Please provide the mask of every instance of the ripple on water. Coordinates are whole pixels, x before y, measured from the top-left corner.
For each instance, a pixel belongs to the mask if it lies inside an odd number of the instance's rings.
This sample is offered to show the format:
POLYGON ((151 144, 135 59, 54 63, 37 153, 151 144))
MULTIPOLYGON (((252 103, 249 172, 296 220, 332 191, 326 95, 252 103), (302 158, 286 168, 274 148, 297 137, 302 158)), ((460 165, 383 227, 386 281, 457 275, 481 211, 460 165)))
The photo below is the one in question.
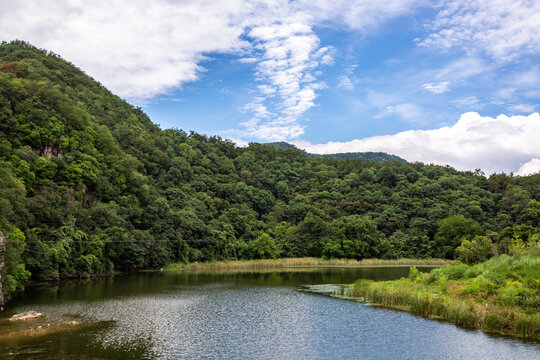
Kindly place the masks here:
MULTIPOLYGON (((32 306, 33 310, 61 317, 75 314, 86 321, 107 325, 63 333, 18 345, 42 351, 41 355, 19 355, 19 359, 73 358, 172 359, 394 359, 540 359, 540 344, 487 335, 481 332, 461 329, 451 324, 420 318, 407 313, 371 307, 361 303, 343 300, 297 291, 296 287, 302 278, 288 273, 285 281, 275 282, 277 276, 260 278, 248 275, 239 277, 184 279, 151 276, 149 283, 140 278, 136 282, 142 289, 125 291, 125 295, 108 290, 108 296, 72 299, 65 297, 55 302, 40 302, 36 299, 32 306)), ((0 351, 6 344, 10 351, 16 349, 13 344, 0 342, 0 351)), ((128 285, 119 283, 119 290, 128 285)), ((343 283, 352 281, 348 278, 343 278, 343 283)), ((124 277, 122 281, 135 281, 124 277)))

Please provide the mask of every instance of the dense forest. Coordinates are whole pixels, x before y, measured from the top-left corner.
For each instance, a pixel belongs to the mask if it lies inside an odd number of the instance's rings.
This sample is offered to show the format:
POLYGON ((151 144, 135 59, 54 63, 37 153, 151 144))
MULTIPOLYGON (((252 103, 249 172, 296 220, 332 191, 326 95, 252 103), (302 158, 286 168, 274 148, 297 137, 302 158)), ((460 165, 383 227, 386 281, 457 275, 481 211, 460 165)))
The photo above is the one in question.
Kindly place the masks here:
POLYGON ((335 159, 358 159, 364 161, 374 161, 381 162, 394 161, 399 161, 406 164, 406 161, 398 156, 389 154, 382 152, 357 152, 345 153, 323 154, 315 154, 309 153, 302 149, 298 149, 295 145, 284 142, 273 142, 271 143, 266 143, 266 145, 272 146, 283 149, 291 149, 296 150, 308 157, 315 158, 321 157, 335 159))
POLYGON ((144 112, 116 96, 76 67, 52 53, 38 49, 21 40, 0 45, 0 229, 7 238, 6 266, 3 271, 4 289, 8 296, 30 279, 52 279, 90 276, 115 271, 158 268, 169 262, 188 262, 213 260, 309 256, 335 258, 459 257, 468 261, 485 258, 492 252, 507 253, 512 246, 527 247, 538 242, 540 221, 540 174, 525 177, 497 174, 486 177, 481 171, 461 172, 450 167, 404 162, 400 159, 384 162, 309 156, 297 150, 254 143, 244 148, 215 136, 205 136, 176 129, 160 130, 144 112))

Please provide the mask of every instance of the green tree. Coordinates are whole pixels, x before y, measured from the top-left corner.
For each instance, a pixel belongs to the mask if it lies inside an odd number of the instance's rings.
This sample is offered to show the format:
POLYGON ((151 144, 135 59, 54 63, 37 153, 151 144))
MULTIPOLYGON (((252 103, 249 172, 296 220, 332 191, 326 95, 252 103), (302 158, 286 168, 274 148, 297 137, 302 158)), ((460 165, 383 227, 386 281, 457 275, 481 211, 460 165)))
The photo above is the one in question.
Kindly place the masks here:
POLYGON ((459 247, 456 248, 456 254, 458 259, 463 262, 468 264, 472 264, 485 261, 493 254, 493 245, 492 240, 485 236, 476 236, 471 240, 464 239, 459 247))
POLYGON ((465 239, 473 239, 476 235, 480 235, 484 232, 482 228, 476 221, 467 218, 462 215, 453 215, 438 222, 438 230, 435 236, 435 243, 437 247, 436 252, 436 256, 449 259, 456 257, 455 250, 461 243, 465 239))
POLYGON ((26 270, 25 265, 22 261, 22 255, 26 247, 25 241, 26 239, 24 233, 19 228, 15 228, 11 231, 7 232, 6 239, 6 250, 4 258, 5 262, 5 266, 2 270, 2 288, 6 299, 10 299, 14 293, 23 290, 25 284, 31 276, 30 272, 26 270))
POLYGON ((253 258, 262 259, 275 259, 280 255, 280 251, 276 245, 274 240, 268 234, 264 233, 259 236, 254 240, 249 243, 249 247, 253 258))

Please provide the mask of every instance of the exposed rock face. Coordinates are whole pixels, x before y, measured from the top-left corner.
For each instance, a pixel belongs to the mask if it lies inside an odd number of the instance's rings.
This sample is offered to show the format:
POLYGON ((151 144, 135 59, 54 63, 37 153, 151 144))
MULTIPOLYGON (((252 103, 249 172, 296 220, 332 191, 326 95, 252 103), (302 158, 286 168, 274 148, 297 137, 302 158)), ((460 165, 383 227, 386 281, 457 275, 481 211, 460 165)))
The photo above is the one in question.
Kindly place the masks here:
POLYGON ((4 262, 5 242, 5 238, 2 232, 0 232, 0 311, 4 310, 3 309, 4 301, 4 296, 2 288, 2 277, 1 273, 4 266, 4 262))
POLYGON ((63 156, 63 152, 59 149, 55 147, 50 146, 46 146, 44 147, 39 149, 35 149, 34 152, 39 156, 41 156, 49 158, 53 157, 53 156, 61 158, 63 156))

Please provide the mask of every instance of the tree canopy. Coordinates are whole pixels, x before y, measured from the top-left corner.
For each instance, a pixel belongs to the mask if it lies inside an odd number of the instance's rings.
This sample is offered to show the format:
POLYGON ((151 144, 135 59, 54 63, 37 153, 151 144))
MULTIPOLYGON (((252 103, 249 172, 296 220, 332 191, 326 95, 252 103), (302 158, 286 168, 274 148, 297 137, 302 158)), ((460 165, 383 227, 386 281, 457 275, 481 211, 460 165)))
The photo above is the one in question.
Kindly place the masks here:
POLYGON ((219 259, 314 256, 362 258, 435 257, 453 257, 464 239, 470 242, 464 249, 487 241, 475 236, 490 235, 499 252, 508 252, 516 238, 526 241, 538 232, 540 209, 540 174, 520 178, 500 173, 487 178, 479 172, 460 172, 450 167, 393 161, 366 161, 356 158, 311 157, 293 148, 270 146, 254 143, 242 148, 227 140, 176 129, 160 130, 141 109, 131 106, 59 56, 19 41, 0 44, 0 230, 6 234, 8 248, 4 275, 9 283, 8 296, 31 276, 37 279, 90 276, 118 270, 131 270, 160 267, 170 261, 205 261, 219 259))

